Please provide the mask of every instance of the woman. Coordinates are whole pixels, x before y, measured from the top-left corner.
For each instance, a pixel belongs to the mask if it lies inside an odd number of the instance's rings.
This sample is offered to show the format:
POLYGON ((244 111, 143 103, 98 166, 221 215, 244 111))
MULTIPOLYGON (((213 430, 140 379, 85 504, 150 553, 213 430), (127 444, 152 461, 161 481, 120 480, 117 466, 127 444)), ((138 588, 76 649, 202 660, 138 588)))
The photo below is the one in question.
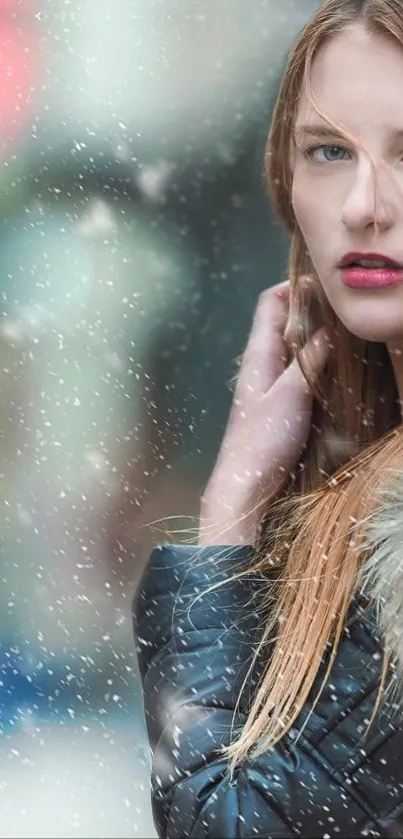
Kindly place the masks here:
POLYGON ((326 0, 304 30, 289 59, 278 98, 267 148, 266 175, 274 202, 291 235, 289 282, 262 294, 237 383, 233 407, 218 460, 202 500, 199 546, 166 546, 154 551, 134 604, 135 625, 148 731, 153 753, 153 809, 159 837, 325 837, 398 836, 403 813, 403 727, 402 723, 403 629, 402 506, 403 428, 400 408, 403 398, 403 0, 326 0))

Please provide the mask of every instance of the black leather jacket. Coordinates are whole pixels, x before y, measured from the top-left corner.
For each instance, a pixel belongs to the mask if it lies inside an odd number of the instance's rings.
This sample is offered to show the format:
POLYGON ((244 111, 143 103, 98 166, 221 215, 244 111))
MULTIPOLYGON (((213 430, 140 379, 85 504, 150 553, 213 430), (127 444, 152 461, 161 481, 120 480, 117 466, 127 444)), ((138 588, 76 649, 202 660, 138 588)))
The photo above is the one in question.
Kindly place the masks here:
MULTIPOLYGON (((239 837, 322 837, 400 836, 399 823, 403 809, 403 728, 390 701, 384 701, 370 729, 365 735, 377 692, 383 649, 374 616, 355 601, 352 606, 333 669, 320 699, 309 716, 309 702, 295 726, 269 754, 245 761, 232 781, 217 747, 229 742, 233 711, 259 633, 258 620, 253 610, 256 582, 230 580, 233 566, 243 567, 251 548, 200 548, 180 546, 166 546, 154 550, 134 599, 133 612, 139 667, 143 686, 146 721, 153 757, 152 780, 152 804, 157 833, 161 837, 210 837, 228 839, 239 837), (230 582, 211 593, 204 594, 208 586, 225 578, 230 582), (303 732, 296 738, 296 733, 307 719, 303 732)), ((235 723, 243 725, 247 698, 246 694, 235 723)))

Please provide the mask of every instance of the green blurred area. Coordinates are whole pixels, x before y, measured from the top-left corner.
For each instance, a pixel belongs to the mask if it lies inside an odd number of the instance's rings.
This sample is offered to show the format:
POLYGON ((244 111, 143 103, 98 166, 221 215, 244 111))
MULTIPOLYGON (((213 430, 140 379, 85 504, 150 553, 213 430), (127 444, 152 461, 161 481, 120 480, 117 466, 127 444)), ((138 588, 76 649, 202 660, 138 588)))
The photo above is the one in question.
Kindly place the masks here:
MULTIPOLYGON (((317 2, 284 2, 281 9, 266 0, 256 0, 253 9, 238 0, 194 3, 135 0, 73 2, 32 0, 32 14, 24 22, 36 36, 42 62, 23 129, 9 144, 0 168, 0 389, 1 654, 12 732, 21 731, 25 704, 32 705, 32 691, 57 698, 48 706, 52 724, 84 710, 95 726, 117 715, 142 733, 141 703, 131 630, 130 601, 152 544, 164 538, 167 527, 179 530, 197 524, 199 498, 214 464, 233 397, 228 384, 246 342, 259 293, 284 277, 288 243, 269 207, 262 175, 264 147, 285 50, 317 2)), ((120 835, 140 835, 151 817, 143 820, 121 815, 120 835)), ((21 27, 17 5, 8 20, 21 27)), ((58 822, 51 816, 49 836, 58 822)))

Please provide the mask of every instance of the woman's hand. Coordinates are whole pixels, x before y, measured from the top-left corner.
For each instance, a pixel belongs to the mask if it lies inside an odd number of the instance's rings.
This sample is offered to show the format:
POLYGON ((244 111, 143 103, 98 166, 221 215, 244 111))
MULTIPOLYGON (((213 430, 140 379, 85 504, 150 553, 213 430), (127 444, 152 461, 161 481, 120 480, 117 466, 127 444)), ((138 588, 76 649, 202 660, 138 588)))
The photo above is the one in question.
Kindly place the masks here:
MULTIPOLYGON (((218 544, 254 544, 261 512, 258 503, 263 491, 266 498, 277 493, 295 467, 309 436, 312 411, 312 395, 296 359, 286 366, 287 353, 284 336, 288 315, 289 282, 285 282, 265 291, 260 295, 249 340, 243 357, 232 406, 223 441, 214 469, 201 500, 199 544, 203 546, 218 544)), ((328 338, 322 328, 305 345, 303 353, 309 360, 310 368, 314 374, 319 374, 325 365, 329 350, 328 338)))

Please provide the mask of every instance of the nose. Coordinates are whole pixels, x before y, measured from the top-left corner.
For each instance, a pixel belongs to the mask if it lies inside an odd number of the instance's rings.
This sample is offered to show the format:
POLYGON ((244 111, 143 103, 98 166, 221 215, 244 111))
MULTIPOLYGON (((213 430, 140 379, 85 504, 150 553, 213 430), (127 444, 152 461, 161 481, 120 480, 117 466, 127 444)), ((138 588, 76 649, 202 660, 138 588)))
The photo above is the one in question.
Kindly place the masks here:
POLYGON ((378 229, 383 232, 395 224, 396 205, 393 199, 393 187, 388 183, 389 179, 381 166, 375 166, 368 159, 358 165, 353 183, 350 188, 343 207, 342 216, 343 224, 353 232, 361 232, 365 230, 378 229))

